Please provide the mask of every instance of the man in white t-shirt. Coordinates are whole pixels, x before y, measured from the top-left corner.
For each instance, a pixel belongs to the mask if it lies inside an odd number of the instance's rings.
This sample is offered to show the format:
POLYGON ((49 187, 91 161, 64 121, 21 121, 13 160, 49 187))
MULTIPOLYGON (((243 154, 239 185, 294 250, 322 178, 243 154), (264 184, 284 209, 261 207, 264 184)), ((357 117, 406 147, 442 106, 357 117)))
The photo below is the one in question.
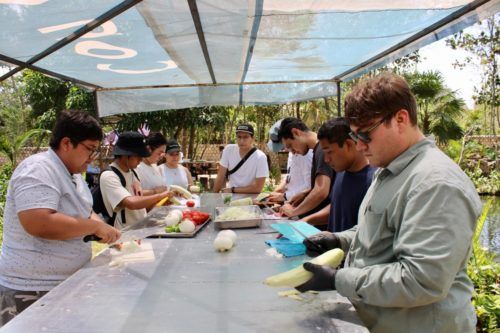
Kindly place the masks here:
POLYGON ((292 198, 298 193, 309 190, 310 186, 309 182, 304 182, 304 179, 310 179, 313 154, 313 150, 311 148, 306 155, 296 154, 289 152, 289 155, 287 165, 287 175, 271 194, 268 200, 271 201, 281 202, 286 201, 292 198))
POLYGON ((114 159, 110 166, 116 168, 122 175, 126 182, 125 188, 121 183, 119 176, 114 171, 106 171, 101 174, 100 179, 100 187, 104 204, 110 217, 116 211, 116 216, 114 222, 114 226, 120 229, 127 225, 134 224, 145 217, 148 209, 152 208, 156 203, 167 197, 171 197, 172 193, 165 190, 160 193, 144 196, 136 193, 133 183, 140 182, 132 170, 136 168, 142 160, 142 158, 150 156, 150 153, 146 146, 144 136, 137 132, 123 132, 119 137, 113 151, 114 159))
POLYGON ((119 239, 120 232, 102 221, 92 210, 92 197, 90 191, 81 174, 98 154, 100 142, 103 136, 99 123, 87 113, 73 110, 61 112, 53 130, 48 151, 30 156, 20 163, 13 173, 8 187, 4 214, 3 241, 0 257, 0 327, 83 266, 91 259, 91 245, 82 241, 84 236, 94 234, 101 238, 103 243, 112 243, 119 239))
POLYGON ((237 144, 230 144, 225 147, 223 151, 216 180, 214 186, 214 192, 237 193, 260 193, 269 174, 269 169, 266 155, 260 150, 255 148, 252 154, 248 156, 244 163, 235 171, 238 165, 254 147, 254 130, 252 125, 248 124, 243 124, 236 127, 237 144), (228 187, 226 187, 226 175, 228 175, 229 183, 228 187))

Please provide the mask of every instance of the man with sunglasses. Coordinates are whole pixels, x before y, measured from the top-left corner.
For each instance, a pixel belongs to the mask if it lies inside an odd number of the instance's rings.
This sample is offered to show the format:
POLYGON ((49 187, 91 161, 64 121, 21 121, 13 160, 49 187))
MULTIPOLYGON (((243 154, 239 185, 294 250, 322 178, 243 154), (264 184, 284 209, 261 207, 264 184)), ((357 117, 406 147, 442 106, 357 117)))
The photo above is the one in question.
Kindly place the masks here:
POLYGON ((53 130, 48 151, 30 156, 20 163, 13 173, 8 186, 4 217, 2 250, 0 254, 0 327, 79 269, 91 259, 91 244, 83 242, 83 237, 92 234, 98 235, 103 243, 114 243, 119 237, 121 232, 102 221, 92 210, 92 197, 89 189, 81 174, 98 154, 100 142, 103 136, 99 123, 87 113, 73 110, 61 112, 53 130))
POLYGON ((336 290, 351 300, 361 318, 371 332, 432 332, 436 333, 461 332, 475 332, 476 317, 471 301, 473 286, 466 272, 476 220, 481 213, 481 203, 473 184, 459 167, 436 147, 433 138, 426 138, 418 128, 416 101, 404 79, 394 74, 384 74, 359 84, 345 99, 345 112, 351 123, 351 137, 357 141, 357 147, 369 160, 372 165, 380 167, 360 207, 357 227, 328 237, 313 237, 313 242, 325 250, 338 247, 347 252, 345 267, 337 270, 324 266, 304 263, 304 268, 314 273, 313 278, 297 289, 302 290, 336 290))

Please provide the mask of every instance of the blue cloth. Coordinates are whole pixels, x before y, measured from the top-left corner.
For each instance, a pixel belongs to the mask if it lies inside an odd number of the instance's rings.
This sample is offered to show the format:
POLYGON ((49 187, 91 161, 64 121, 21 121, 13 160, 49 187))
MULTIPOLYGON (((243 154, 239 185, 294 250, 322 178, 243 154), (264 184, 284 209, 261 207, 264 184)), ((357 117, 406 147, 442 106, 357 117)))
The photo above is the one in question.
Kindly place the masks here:
POLYGON ((290 257, 297 256, 305 254, 306 249, 302 242, 298 243, 294 241, 288 239, 284 237, 278 239, 266 240, 266 244, 276 249, 280 253, 286 257, 290 257))
POLYGON ((280 253, 287 257, 297 256, 305 254, 306 250, 305 246, 302 243, 304 237, 302 236, 289 225, 292 224, 297 229, 301 231, 304 235, 309 236, 320 232, 320 230, 309 224, 303 221, 296 221, 298 222, 284 223, 275 223, 270 226, 284 236, 282 238, 276 239, 266 241, 266 244, 276 249, 280 253))
POLYGON ((337 173, 331 194, 331 200, 330 213, 328 221, 328 231, 335 232, 339 232, 347 230, 357 224, 359 207, 371 183, 374 171, 378 169, 369 165, 357 172, 353 173, 346 171, 337 173))

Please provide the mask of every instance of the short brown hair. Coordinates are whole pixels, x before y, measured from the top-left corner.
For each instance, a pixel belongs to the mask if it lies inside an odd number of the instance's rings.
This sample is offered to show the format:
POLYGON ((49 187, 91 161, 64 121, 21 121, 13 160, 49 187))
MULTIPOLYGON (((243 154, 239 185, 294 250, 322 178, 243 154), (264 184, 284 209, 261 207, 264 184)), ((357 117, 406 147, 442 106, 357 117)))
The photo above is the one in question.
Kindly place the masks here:
POLYGON ((408 111, 412 125, 417 126, 417 107, 415 98, 411 91, 409 86, 403 78, 393 73, 387 72, 362 82, 355 87, 350 94, 346 96, 344 105, 346 116, 351 124, 358 126, 364 126, 373 119, 379 117, 388 117, 387 120, 391 119, 390 115, 395 113, 403 108, 408 111))

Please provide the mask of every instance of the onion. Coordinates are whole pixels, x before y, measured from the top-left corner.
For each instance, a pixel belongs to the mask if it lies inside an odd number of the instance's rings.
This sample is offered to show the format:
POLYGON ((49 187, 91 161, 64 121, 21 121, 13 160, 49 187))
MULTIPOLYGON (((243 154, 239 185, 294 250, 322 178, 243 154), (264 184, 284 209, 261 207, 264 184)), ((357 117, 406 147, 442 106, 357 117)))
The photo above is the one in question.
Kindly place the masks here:
POLYGON ((216 237, 213 243, 214 248, 218 251, 222 252, 230 250, 232 248, 233 244, 232 240, 229 237, 221 235, 221 236, 216 237))
POLYGON ((179 224, 179 228, 180 232, 185 233, 190 233, 194 231, 195 229, 195 225, 192 221, 188 219, 185 219, 179 224))
POLYGON ((237 235, 233 230, 227 229, 225 230, 223 230, 218 233, 217 237, 222 236, 231 238, 233 245, 235 244, 237 239, 237 235))

